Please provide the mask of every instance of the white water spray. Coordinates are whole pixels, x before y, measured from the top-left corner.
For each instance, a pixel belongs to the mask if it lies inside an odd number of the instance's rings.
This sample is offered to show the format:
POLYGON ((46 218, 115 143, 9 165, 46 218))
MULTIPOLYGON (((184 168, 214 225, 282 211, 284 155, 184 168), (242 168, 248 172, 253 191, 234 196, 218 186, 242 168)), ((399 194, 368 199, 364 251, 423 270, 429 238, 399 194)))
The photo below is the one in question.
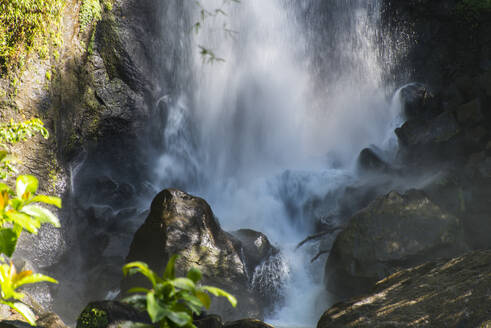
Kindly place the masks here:
MULTIPOLYGON (((313 326, 327 305, 321 282, 322 263, 311 264, 312 251, 307 248, 295 249, 296 244, 314 230, 314 223, 336 204, 325 203, 321 211, 308 206, 311 199, 324 197, 352 181, 351 167, 360 150, 372 144, 383 146, 394 144, 387 137, 398 117, 397 104, 392 106, 387 100, 377 53, 377 26, 379 9, 375 1, 250 0, 226 6, 227 17, 209 17, 200 33, 194 36, 194 55, 176 85, 187 86, 168 99, 169 109, 163 135, 165 147, 155 171, 159 178, 158 187, 179 187, 208 200, 225 230, 251 228, 263 232, 281 249, 283 262, 275 267, 280 271, 273 279, 282 279, 284 302, 267 319, 278 326, 313 326), (197 45, 207 46, 226 61, 211 65, 203 63, 197 45), (323 25, 316 24, 315 7, 327 6, 330 2, 331 19, 323 25), (225 20, 228 30, 234 31, 231 36, 222 29, 225 20), (323 47, 317 43, 330 41, 329 46, 323 47)), ((222 0, 200 1, 208 11, 222 7, 222 0)), ((188 7, 189 13, 198 20, 198 8, 188 7)), ((256 283, 264 283, 263 277, 256 277, 256 283)))

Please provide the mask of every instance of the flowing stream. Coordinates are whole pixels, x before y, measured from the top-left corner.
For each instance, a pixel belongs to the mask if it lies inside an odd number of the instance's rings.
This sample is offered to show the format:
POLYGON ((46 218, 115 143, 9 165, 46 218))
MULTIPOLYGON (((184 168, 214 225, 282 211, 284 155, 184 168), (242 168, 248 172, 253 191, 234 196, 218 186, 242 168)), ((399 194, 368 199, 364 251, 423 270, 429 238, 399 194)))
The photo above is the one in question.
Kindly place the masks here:
MULTIPOLYGON (((265 233, 281 251, 281 259, 271 268, 258 268, 252 283, 277 284, 283 299, 268 316, 267 321, 278 326, 313 326, 330 301, 322 285, 323 260, 309 263, 316 251, 315 247, 296 248, 297 244, 314 230, 315 223, 321 222, 334 225, 336 206, 336 191, 355 179, 354 162, 361 149, 370 145, 377 145, 388 152, 394 148, 393 128, 399 117, 398 101, 390 102, 387 96, 388 86, 383 85, 381 61, 379 54, 379 1, 345 0, 249 0, 238 3, 218 0, 202 0, 201 8, 212 14, 217 7, 227 13, 207 16, 188 44, 174 39, 174 46, 184 49, 178 62, 167 62, 166 66, 179 65, 180 71, 174 75, 176 91, 163 95, 160 101, 166 103, 162 130, 163 150, 157 157, 154 173, 158 178, 154 189, 175 186, 209 201, 224 230, 251 228, 265 233), (212 50, 217 59, 211 63, 206 61, 211 57, 200 53, 202 47, 212 50), (314 199, 323 199, 322 206, 312 204, 314 199)), ((172 27, 184 14, 189 22, 200 22, 200 7, 190 3, 179 8, 170 4, 165 15, 172 27)))

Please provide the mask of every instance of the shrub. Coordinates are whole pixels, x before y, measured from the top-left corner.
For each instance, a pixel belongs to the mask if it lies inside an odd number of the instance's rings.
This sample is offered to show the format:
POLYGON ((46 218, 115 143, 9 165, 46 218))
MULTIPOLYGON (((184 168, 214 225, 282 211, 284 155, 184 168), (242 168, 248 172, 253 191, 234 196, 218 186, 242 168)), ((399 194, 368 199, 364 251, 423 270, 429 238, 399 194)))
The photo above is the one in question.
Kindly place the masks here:
POLYGON ((141 311, 146 311, 149 315, 153 323, 158 323, 161 328, 165 328, 186 327, 195 328, 193 321, 193 315, 199 315, 203 308, 210 308, 211 302, 209 294, 225 297, 235 307, 237 303, 235 297, 224 291, 218 288, 210 286, 201 286, 197 283, 203 278, 201 272, 195 268, 191 268, 187 274, 187 277, 175 277, 175 262, 178 255, 174 255, 169 261, 161 278, 154 272, 144 262, 133 262, 126 264, 123 268, 124 276, 139 273, 143 275, 150 281, 152 288, 148 289, 140 287, 130 289, 129 292, 137 294, 123 300, 141 311))

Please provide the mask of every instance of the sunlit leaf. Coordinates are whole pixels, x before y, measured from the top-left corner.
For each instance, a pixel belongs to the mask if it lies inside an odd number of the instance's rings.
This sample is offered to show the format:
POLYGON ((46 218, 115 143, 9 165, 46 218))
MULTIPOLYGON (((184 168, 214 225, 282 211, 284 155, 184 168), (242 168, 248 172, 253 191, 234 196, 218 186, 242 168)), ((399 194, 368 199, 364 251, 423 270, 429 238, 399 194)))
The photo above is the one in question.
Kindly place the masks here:
POLYGON ((58 281, 53 278, 50 277, 42 274, 32 274, 24 277, 18 280, 14 280, 14 288, 17 288, 23 285, 27 284, 31 284, 41 282, 45 282, 58 283, 58 281))
POLYGON ((53 205, 59 208, 61 208, 61 198, 53 196, 42 195, 38 195, 31 199, 31 202, 41 202, 46 204, 53 205))
POLYGON ((37 219, 42 223, 49 223, 53 225, 55 227, 60 227, 60 223, 58 217, 54 215, 51 211, 43 207, 36 205, 27 205, 22 208, 22 212, 26 214, 36 218, 37 219))
POLYGON ((219 296, 227 298, 227 299, 234 308, 237 304, 237 300, 234 296, 223 290, 219 288, 210 286, 202 286, 201 288, 206 291, 216 296, 219 296))
POLYGON ((33 234, 37 234, 38 230, 39 229, 41 224, 40 221, 31 218, 30 216, 23 213, 18 212, 14 210, 10 210, 6 212, 6 214, 9 220, 15 224, 22 226, 22 228, 33 234))
POLYGON ((36 317, 32 311, 28 306, 24 304, 19 302, 9 304, 10 308, 11 307, 21 314, 29 323, 30 325, 34 326, 36 321, 36 317))
POLYGON ((136 273, 140 273, 147 277, 149 279, 153 286, 155 286, 160 279, 148 266, 147 264, 143 262, 135 261, 136 262, 131 262, 126 264, 123 268, 123 273, 125 276, 130 275, 132 275, 136 273))
POLYGON ((211 305, 211 300, 210 296, 206 293, 202 291, 197 291, 196 290, 195 295, 201 302, 206 309, 210 309, 209 308, 211 305))
POLYGON ((16 193, 18 198, 22 198, 26 193, 27 192, 33 194, 37 191, 38 187, 38 179, 35 177, 31 175, 21 175, 17 177, 16 184, 16 193))

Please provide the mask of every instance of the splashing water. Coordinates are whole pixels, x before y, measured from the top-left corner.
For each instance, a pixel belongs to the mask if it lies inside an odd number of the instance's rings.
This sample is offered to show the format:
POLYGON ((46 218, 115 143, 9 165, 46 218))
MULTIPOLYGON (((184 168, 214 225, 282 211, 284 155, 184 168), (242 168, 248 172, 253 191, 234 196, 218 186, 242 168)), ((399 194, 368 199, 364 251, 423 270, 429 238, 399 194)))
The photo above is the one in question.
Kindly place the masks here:
MULTIPOLYGON (((361 148, 374 144, 393 152, 397 145, 392 132, 399 119, 400 106, 397 94, 391 105, 386 96, 388 87, 383 84, 378 48, 379 1, 303 0, 250 0, 228 5, 218 0, 201 1, 202 6, 211 12, 215 8, 224 8, 228 16, 208 17, 201 31, 193 37, 192 48, 185 48, 180 64, 181 72, 175 76, 176 93, 166 96, 167 108, 165 128, 163 132, 164 148, 155 167, 159 187, 178 187, 205 198, 211 205, 225 229, 252 228, 265 233, 281 250, 281 257, 256 269, 253 285, 274 284, 281 279, 283 301, 270 315, 269 321, 279 326, 313 326, 328 302, 323 294, 321 261, 311 265, 312 249, 294 247, 313 230, 315 222, 336 206, 335 199, 330 201, 325 197, 353 180, 352 165, 361 148), (205 45, 226 61, 211 65, 204 63, 197 45, 205 45), (311 199, 324 199, 322 207, 312 205, 311 199)), ((190 22, 199 20, 199 8, 189 3, 184 10, 190 22)), ((169 6, 165 18, 171 19, 174 6, 169 6)))

